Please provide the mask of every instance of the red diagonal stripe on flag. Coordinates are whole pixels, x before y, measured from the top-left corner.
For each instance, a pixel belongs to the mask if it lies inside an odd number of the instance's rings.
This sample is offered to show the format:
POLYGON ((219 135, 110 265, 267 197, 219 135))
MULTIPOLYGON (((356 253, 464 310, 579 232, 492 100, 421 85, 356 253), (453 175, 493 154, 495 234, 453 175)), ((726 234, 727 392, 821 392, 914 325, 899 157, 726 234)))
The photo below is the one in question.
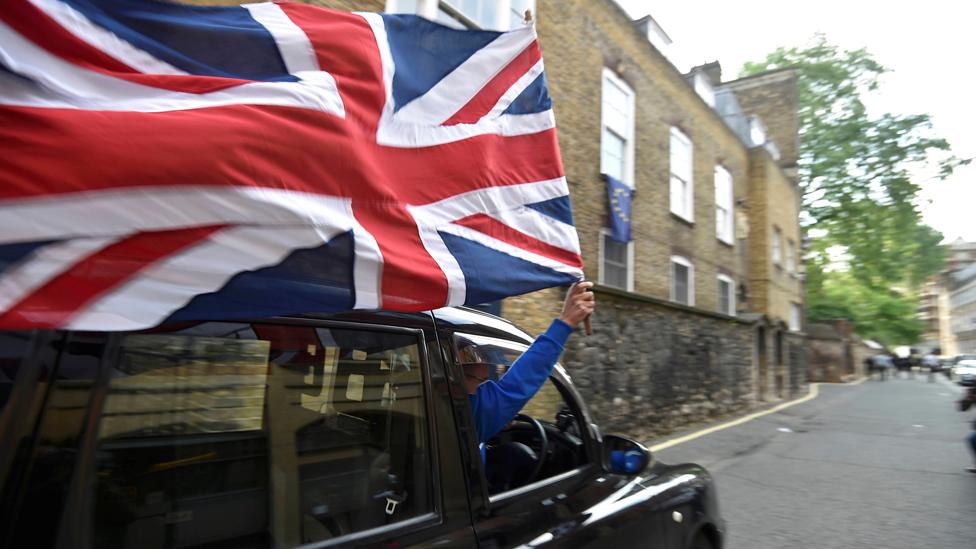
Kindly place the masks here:
POLYGON ((361 204, 353 200, 353 211, 358 221, 374 238, 383 256, 381 287, 381 307, 420 311, 443 306, 448 299, 448 283, 447 278, 437 263, 426 251, 412 216, 403 206, 394 203, 386 204, 361 204))
POLYGON ((90 255, 44 285, 0 316, 0 329, 14 328, 29 325, 39 328, 61 328, 86 305, 112 289, 119 286, 150 265, 199 242, 224 226, 212 226, 189 229, 141 233, 110 245, 90 255))
POLYGON ((508 65, 488 82, 473 98, 446 121, 443 125, 451 125, 465 123, 474 123, 490 112, 501 97, 530 69, 541 59, 541 54, 537 40, 533 41, 508 65))
POLYGON ((458 220, 454 223, 477 231, 514 246, 525 249, 542 256, 559 262, 569 266, 582 268, 581 256, 574 252, 568 251, 545 242, 515 229, 485 214, 478 213, 458 220))
POLYGON ((306 35, 313 46, 319 66, 329 71, 334 78, 344 102, 347 117, 356 122, 366 134, 375 134, 386 98, 383 82, 383 69, 377 44, 372 29, 363 17, 354 13, 330 12, 328 17, 322 17, 322 8, 296 3, 283 3, 278 6, 306 35))
POLYGON ((456 142, 424 148, 391 148, 351 136, 342 120, 331 115, 297 108, 236 105, 181 111, 147 113, 4 107, 0 138, 5 148, 0 158, 0 198, 20 199, 73 192, 151 186, 205 185, 282 188, 336 196, 359 197, 364 201, 427 204, 476 189, 555 179, 563 175, 554 130, 519 136, 482 135, 456 142), (206 139, 186 138, 204 134, 206 139))

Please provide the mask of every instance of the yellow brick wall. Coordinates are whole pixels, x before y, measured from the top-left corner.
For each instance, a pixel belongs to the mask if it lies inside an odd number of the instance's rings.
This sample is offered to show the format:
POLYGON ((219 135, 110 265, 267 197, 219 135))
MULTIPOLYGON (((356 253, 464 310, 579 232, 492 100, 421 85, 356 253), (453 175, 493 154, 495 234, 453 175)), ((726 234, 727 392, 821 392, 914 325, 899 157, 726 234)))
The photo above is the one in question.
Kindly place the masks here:
MULTIPOLYGON (((720 271, 742 282, 747 271, 744 254, 718 240, 715 235, 714 169, 720 163, 733 175, 735 198, 746 198, 748 152, 716 114, 633 26, 627 15, 612 2, 540 0, 538 7, 537 28, 545 61, 550 94, 553 99, 561 149, 572 199, 576 224, 580 237, 586 275, 591 279, 598 279, 600 229, 605 225, 607 208, 606 187, 600 176, 601 102, 602 68, 611 67, 635 92, 635 195, 632 215, 633 225, 636 293, 667 299, 670 295, 670 255, 685 255, 695 266, 696 306, 713 312, 718 309, 717 276, 720 271), (690 224, 670 214, 669 195, 669 144, 671 126, 678 126, 693 142, 694 224, 690 224)), ((544 320, 522 316, 535 311, 523 303, 534 297, 506 301, 503 314, 525 324, 542 325, 544 320)), ((550 304, 541 309, 550 311, 552 300, 541 297, 550 304)))
POLYGON ((797 76, 793 69, 781 69, 727 83, 726 86, 734 90, 739 104, 746 113, 758 115, 766 128, 767 138, 775 143, 780 153, 778 163, 792 178, 795 174, 799 152, 799 122, 797 76))
POLYGON ((803 285, 798 272, 790 273, 786 267, 786 246, 788 242, 793 242, 795 270, 799 272, 800 262, 799 190, 778 167, 765 148, 756 148, 751 151, 750 194, 749 206, 751 223, 750 236, 750 257, 752 261, 750 276, 750 305, 753 311, 766 313, 775 321, 789 323, 791 303, 803 304, 803 285), (771 249, 773 227, 779 228, 781 232, 782 260, 779 266, 774 264, 771 249))

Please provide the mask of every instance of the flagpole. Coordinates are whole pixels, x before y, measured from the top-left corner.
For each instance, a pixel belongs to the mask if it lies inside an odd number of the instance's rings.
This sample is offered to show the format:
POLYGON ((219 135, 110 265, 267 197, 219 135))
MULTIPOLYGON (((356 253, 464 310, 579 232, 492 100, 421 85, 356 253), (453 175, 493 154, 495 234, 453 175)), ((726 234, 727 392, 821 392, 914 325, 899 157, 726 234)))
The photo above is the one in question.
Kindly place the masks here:
MULTIPOLYGON (((584 333, 588 336, 592 335, 591 314, 589 314, 583 319, 584 327, 584 333)), ((580 278, 579 282, 585 281, 585 276, 580 278)), ((592 291, 587 289, 583 291, 592 291)))

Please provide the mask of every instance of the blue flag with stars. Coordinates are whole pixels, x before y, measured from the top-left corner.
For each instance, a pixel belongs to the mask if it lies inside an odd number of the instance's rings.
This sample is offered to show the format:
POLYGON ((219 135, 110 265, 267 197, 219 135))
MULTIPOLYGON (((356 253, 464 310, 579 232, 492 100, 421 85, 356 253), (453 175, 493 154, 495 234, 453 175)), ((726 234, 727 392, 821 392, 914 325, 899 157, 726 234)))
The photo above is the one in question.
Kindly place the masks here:
POLYGON ((624 183, 611 176, 607 176, 608 190, 610 239, 625 243, 632 240, 631 231, 632 189, 624 183))

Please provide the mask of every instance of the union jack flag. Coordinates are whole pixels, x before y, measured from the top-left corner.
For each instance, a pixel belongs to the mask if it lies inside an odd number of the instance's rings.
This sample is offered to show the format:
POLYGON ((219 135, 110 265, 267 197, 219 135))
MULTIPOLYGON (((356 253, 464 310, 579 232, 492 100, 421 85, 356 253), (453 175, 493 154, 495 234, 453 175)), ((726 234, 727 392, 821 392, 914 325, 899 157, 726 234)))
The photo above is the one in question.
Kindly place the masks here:
POLYGON ((209 7, 129 0, 6 0, 0 10, 0 328, 139 329, 167 321, 377 308, 409 311, 486 302, 580 279, 582 266, 538 43, 531 25, 505 33, 451 29, 415 16, 333 11, 302 4, 272 3, 209 7))

